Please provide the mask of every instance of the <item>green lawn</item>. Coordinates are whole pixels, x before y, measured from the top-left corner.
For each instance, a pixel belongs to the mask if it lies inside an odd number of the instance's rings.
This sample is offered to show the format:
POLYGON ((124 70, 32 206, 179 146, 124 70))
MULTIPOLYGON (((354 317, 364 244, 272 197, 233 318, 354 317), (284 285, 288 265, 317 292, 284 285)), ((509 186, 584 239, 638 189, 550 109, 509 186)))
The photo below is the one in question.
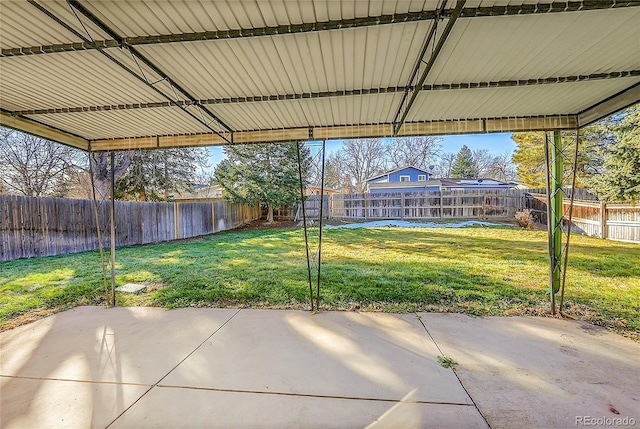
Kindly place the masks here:
MULTIPOLYGON (((390 311, 451 311, 482 315, 543 314, 549 307, 546 286, 548 277, 546 232, 503 227, 459 229, 395 229, 325 230, 323 246, 323 277, 322 300, 324 308, 390 311)), ((118 249, 117 283, 142 282, 150 284, 146 292, 138 295, 118 294, 121 305, 148 305, 169 307, 202 306, 234 306, 304 308, 309 300, 302 230, 261 230, 227 232, 196 240, 118 249)), ((637 340, 640 336, 640 246, 573 235, 567 285, 568 313, 618 331, 637 340)), ((50 312, 78 305, 104 303, 104 296, 98 252, 0 263, 0 323, 4 329, 50 312)))

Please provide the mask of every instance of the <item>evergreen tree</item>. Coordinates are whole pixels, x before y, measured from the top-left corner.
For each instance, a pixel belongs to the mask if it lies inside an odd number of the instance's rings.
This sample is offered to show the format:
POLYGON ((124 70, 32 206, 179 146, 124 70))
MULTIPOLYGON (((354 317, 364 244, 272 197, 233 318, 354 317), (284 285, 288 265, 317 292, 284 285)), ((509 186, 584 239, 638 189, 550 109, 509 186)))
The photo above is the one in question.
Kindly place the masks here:
POLYGON ((451 173, 452 178, 477 178, 479 172, 475 165, 472 151, 465 145, 464 145, 457 154, 456 159, 452 168, 451 173))
POLYGON ((603 148, 603 172, 595 176, 589 181, 590 188, 604 201, 640 201, 640 106, 637 106, 624 114, 620 122, 606 126, 607 131, 615 137, 616 142, 607 148, 603 148))
MULTIPOLYGON (((225 159, 217 165, 214 175, 214 182, 223 188, 227 199, 252 205, 257 201, 268 206, 268 222, 273 222, 273 212, 274 208, 290 204, 294 204, 300 200, 300 185, 297 160, 296 143, 286 143, 284 144, 263 144, 228 146, 224 148, 225 159)), ((309 149, 301 145, 301 156, 303 164, 303 180, 307 177, 310 163, 309 149)))

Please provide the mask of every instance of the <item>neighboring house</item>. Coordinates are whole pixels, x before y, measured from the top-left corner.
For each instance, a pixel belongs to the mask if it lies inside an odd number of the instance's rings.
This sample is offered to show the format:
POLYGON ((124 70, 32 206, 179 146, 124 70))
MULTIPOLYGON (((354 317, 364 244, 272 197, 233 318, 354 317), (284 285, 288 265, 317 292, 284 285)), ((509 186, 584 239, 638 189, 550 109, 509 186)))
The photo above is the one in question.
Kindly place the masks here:
POLYGON ((518 184, 511 182, 509 183, 487 178, 481 179, 437 178, 433 178, 430 172, 411 166, 406 166, 371 178, 366 181, 365 193, 392 193, 433 191, 448 190, 483 190, 516 189, 518 184))
POLYGON ((471 179, 445 178, 444 177, 436 180, 440 181, 442 190, 487 190, 510 189, 516 189, 517 184, 512 182, 510 183, 504 182, 489 178, 471 179))
POLYGON ((371 178, 366 180, 365 192, 372 193, 420 192, 423 191, 434 191, 440 189, 440 182, 431 179, 432 174, 425 170, 411 166, 405 166, 371 178))
POLYGON ((214 184, 209 186, 200 186, 195 190, 191 192, 177 195, 173 198, 176 201, 191 202, 195 201, 204 200, 218 199, 223 197, 223 188, 214 184))

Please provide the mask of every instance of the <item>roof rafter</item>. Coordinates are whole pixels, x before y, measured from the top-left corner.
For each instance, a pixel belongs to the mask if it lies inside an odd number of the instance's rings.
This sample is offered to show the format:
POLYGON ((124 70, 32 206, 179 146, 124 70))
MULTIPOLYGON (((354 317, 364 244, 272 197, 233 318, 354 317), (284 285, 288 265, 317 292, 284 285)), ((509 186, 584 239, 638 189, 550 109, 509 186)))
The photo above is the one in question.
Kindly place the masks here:
MULTIPOLYGON (((98 52, 120 67, 136 79, 152 89, 162 97, 170 101, 174 101, 170 97, 150 83, 127 66, 111 55, 95 45, 98 52)), ((27 0, 29 4, 30 4, 39 10, 55 22, 85 42, 91 44, 93 42, 77 31, 46 8, 38 3, 34 0, 27 0)), ((204 121, 182 106, 177 106, 184 112, 213 132, 220 135, 216 130, 212 128, 204 121)), ((227 138, 222 136, 220 137, 226 140, 227 138)))
MULTIPOLYGON (((260 27, 234 30, 222 30, 186 33, 113 38, 109 40, 98 40, 94 42, 83 40, 78 42, 2 49, 0 57, 34 55, 121 47, 123 43, 129 46, 187 42, 214 40, 222 40, 291 34, 366 27, 370 26, 434 20, 438 17, 437 11, 421 11, 368 17, 289 25, 260 27)), ((577 1, 571 1, 534 4, 525 4, 514 6, 502 6, 463 8, 459 15, 462 18, 546 14, 591 10, 597 10, 640 6, 640 0, 587 0, 577 1)), ((456 9, 443 9, 440 18, 450 18, 456 9)))
MULTIPOLYGON (((471 89, 521 87, 603 80, 631 77, 640 77, 640 70, 635 70, 615 72, 545 78, 461 83, 433 84, 423 85, 420 91, 460 90, 471 89)), ((199 105, 212 105, 295 100, 383 94, 407 92, 414 89, 405 87, 387 87, 337 91, 331 91, 308 93, 301 93, 259 96, 207 99, 196 100, 199 105)), ((152 108, 175 107, 179 106, 186 107, 192 105, 192 101, 165 101, 157 102, 111 105, 68 107, 64 108, 34 109, 17 111, 13 113, 21 115, 36 115, 118 110, 130 110, 152 108)))
MULTIPOLYGON (((201 112, 203 111, 214 121, 231 134, 232 129, 227 125, 217 116, 209 110, 198 104, 196 98, 191 95, 188 91, 172 79, 155 64, 138 50, 134 47, 129 45, 110 27, 87 9, 77 0, 68 0, 69 5, 78 11, 93 23, 118 42, 121 47, 126 47, 132 55, 143 63, 164 80, 166 80, 172 87, 176 89, 189 99, 193 104, 199 107, 201 112)), ((223 139, 228 140, 226 136, 223 135, 224 131, 218 131, 211 129, 216 133, 220 134, 223 139)), ((210 123, 206 123, 205 126, 211 130, 210 123)))
POLYGON ((578 113, 578 122, 580 127, 589 125, 614 113, 622 110, 640 101, 640 82, 639 82, 608 98, 599 102, 592 106, 578 113))
MULTIPOLYGON (((400 128, 404 122, 415 100, 446 41, 456 21, 459 17, 467 0, 457 0, 456 6, 453 12, 447 21, 445 28, 432 49, 429 59, 425 61, 427 51, 429 46, 437 33, 437 21, 435 21, 428 35, 420 55, 415 65, 409 81, 408 89, 404 94, 394 118, 394 135, 397 134, 400 128), (417 84, 413 85, 413 81, 417 76, 422 67, 425 62, 425 67, 421 74, 417 84)), ((446 4, 447 0, 443 2, 446 4)))
POLYGON ((0 108, 0 125, 39 136, 43 138, 61 143, 66 145, 85 150, 90 150, 89 140, 71 133, 50 126, 28 118, 25 118, 12 112, 0 108))

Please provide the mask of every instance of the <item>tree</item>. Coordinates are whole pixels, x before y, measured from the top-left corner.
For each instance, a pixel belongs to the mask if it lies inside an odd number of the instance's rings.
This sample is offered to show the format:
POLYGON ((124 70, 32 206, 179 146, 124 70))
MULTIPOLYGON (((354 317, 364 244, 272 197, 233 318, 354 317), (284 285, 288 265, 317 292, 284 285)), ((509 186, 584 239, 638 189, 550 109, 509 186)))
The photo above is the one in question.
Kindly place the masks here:
POLYGON ((2 171, 0 182, 6 191, 29 196, 59 196, 62 184, 69 179, 69 176, 77 165, 82 155, 80 151, 69 147, 7 128, 0 128, 0 167, 2 171))
POLYGON ((544 147, 544 137, 543 133, 537 132, 530 132, 528 133, 516 133, 511 137, 517 143, 517 148, 514 154, 513 159, 517 166, 517 174, 519 181, 529 186, 536 188, 541 188, 546 186, 545 160, 544 147))
POLYGON ((511 153, 507 151, 499 155, 494 157, 487 171, 481 176, 491 178, 505 182, 513 181, 517 179, 516 168, 513 162, 511 153))
POLYGON ((335 158, 345 175, 351 178, 356 192, 362 193, 365 186, 366 180, 384 172, 387 167, 387 152, 384 143, 381 139, 357 139, 353 140, 346 140, 342 149, 336 152, 335 158))
POLYGON ((168 201, 174 194, 190 190, 195 185, 198 174, 198 168, 206 168, 208 155, 206 149, 200 148, 184 148, 180 149, 172 149, 145 151, 141 150, 133 151, 129 154, 129 165, 116 183, 116 198, 142 201, 168 201))
MULTIPOLYGON (((92 164, 94 187, 96 199, 101 200, 106 200, 110 198, 111 190, 112 167, 110 160, 110 152, 97 152, 89 154, 89 159, 92 164)), ((114 168, 113 173, 116 183, 124 174, 131 163, 132 151, 114 153, 114 168)))
POLYGON ((444 153, 440 155, 437 162, 435 167, 435 171, 436 177, 443 177, 447 178, 451 177, 454 163, 455 163, 457 155, 458 154, 450 152, 448 153, 444 153))
POLYGON ((493 164, 495 160, 491 153, 486 149, 477 149, 472 151, 472 164, 476 172, 476 177, 489 177, 489 173, 493 164))
POLYGON ((430 167, 435 165, 435 161, 441 149, 440 143, 443 138, 432 136, 422 136, 420 137, 400 137, 392 139, 389 145, 388 153, 389 159, 389 167, 394 169, 406 166, 413 166, 425 170, 430 170, 430 167))
POLYGON ((619 122, 605 125, 606 133, 615 136, 615 144, 599 147, 603 153, 602 173, 594 176, 588 182, 589 186, 598 196, 602 201, 640 201, 640 105, 637 106, 622 114, 619 122))
MULTIPOLYGON (((535 188, 541 188, 546 186, 546 174, 543 132, 529 132, 525 133, 515 133, 512 138, 518 146, 513 156, 513 160, 517 165, 517 176, 520 182, 535 188)), ((599 145, 597 139, 600 134, 591 127, 584 130, 578 161, 577 176, 577 187, 584 187, 588 178, 595 172, 600 161, 596 151, 599 145)), ((575 132, 569 131, 562 131, 562 144, 564 152, 568 159, 572 160, 575 149, 575 132)), ((570 183, 572 167, 571 163, 564 161, 564 168, 565 182, 570 183)))
MULTIPOLYGON (((268 222, 273 222, 273 208, 298 202, 300 198, 300 185, 297 158, 296 144, 255 144, 249 145, 226 146, 224 149, 225 159, 217 165, 214 174, 214 181, 224 189, 226 198, 232 201, 253 205, 257 200, 268 207, 268 222)), ((310 161, 309 149, 301 145, 301 153, 303 168, 303 180, 307 177, 310 161)))
POLYGON ((325 187, 338 190, 345 190, 349 192, 354 190, 353 182, 352 179, 347 172, 343 162, 343 156, 342 158, 339 153, 335 153, 335 152, 328 155, 325 162, 325 187))
POLYGON ((451 172, 451 176, 455 178, 477 178, 479 173, 477 168, 474 163, 473 154, 469 148, 465 144, 460 150, 456 156, 456 159, 451 172))

